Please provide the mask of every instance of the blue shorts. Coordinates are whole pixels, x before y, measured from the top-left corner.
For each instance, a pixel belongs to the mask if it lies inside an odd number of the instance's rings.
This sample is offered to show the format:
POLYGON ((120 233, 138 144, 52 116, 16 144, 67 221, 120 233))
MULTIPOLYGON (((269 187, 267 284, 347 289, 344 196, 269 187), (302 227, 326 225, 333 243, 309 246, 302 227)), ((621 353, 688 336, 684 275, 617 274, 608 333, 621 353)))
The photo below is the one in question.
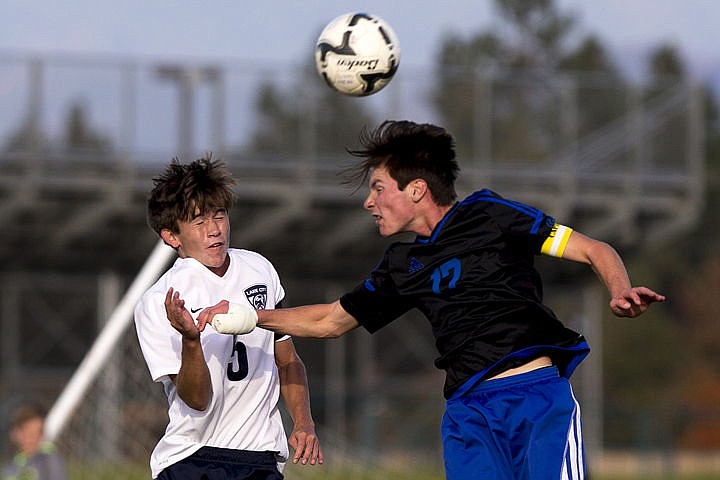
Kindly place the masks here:
POLYGON ((184 480, 193 479, 216 480, 242 480, 246 479, 259 480, 282 480, 284 477, 278 469, 276 458, 274 452, 260 452, 228 449, 213 447, 202 447, 192 455, 166 468, 158 475, 157 480, 184 480))
POLYGON ((442 423, 442 437, 447 480, 465 480, 475 478, 486 480, 529 479, 535 480, 584 479, 585 469, 581 430, 580 410, 568 380, 560 376, 556 367, 548 367, 513 376, 478 382, 468 390, 452 397, 447 401, 442 423))

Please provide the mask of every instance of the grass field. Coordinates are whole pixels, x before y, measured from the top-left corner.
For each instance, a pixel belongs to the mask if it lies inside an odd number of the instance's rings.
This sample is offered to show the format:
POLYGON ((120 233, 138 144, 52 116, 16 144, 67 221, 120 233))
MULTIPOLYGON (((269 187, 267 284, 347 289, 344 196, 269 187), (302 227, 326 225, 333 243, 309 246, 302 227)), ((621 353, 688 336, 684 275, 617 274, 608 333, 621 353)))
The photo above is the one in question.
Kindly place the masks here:
MULTIPOLYGON (((334 480, 383 480, 387 479, 398 480, 444 480, 444 475, 441 471, 425 468, 383 468, 372 469, 344 468, 327 464, 320 466, 310 466, 288 465, 285 471, 285 480, 309 480, 313 479, 334 480)), ((149 469, 147 465, 111 465, 105 464, 92 466, 71 464, 69 468, 69 480, 150 480, 149 469)), ((625 475, 593 475, 590 480, 714 480, 720 477, 716 471, 715 473, 674 474, 665 474, 649 475, 645 474, 625 475)))
MULTIPOLYGON (((384 480, 388 479, 397 480, 445 480, 445 475, 440 471, 429 471, 425 469, 382 469, 362 471, 328 468, 328 466, 313 467, 290 465, 285 469, 285 476, 287 480, 308 480, 312 479, 335 480, 384 480)), ((696 474, 667 474, 649 475, 645 474, 625 475, 592 475, 588 480, 716 480, 720 477, 718 473, 696 474)))

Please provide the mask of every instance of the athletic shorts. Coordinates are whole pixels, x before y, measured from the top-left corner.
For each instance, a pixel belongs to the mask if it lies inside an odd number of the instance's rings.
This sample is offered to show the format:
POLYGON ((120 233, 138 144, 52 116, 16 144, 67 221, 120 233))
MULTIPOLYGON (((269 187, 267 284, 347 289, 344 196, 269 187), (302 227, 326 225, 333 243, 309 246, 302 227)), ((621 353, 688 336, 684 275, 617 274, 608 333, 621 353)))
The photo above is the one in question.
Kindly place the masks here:
POLYGON ((448 400, 442 422, 442 433, 446 480, 491 479, 539 480, 583 479, 585 475, 584 453, 582 444, 580 410, 568 380, 560 376, 556 367, 547 367, 519 375, 478 382, 467 391, 448 400))
POLYGON ((278 470, 277 461, 274 452, 262 452, 239 450, 211 447, 203 447, 192 455, 166 468, 158 475, 157 480, 281 480, 285 477, 278 470))

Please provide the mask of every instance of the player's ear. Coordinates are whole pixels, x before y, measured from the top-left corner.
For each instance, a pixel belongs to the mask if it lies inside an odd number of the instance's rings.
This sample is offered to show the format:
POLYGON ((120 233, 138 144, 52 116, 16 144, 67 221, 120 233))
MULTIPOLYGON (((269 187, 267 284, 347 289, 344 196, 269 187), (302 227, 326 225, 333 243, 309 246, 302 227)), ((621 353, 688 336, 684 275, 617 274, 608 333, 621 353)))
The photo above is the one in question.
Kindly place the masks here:
POLYGON ((410 182, 409 186, 411 189, 411 197, 413 201, 418 202, 428 193, 428 189, 427 182, 424 180, 419 178, 410 182))
POLYGON ((180 242, 176 235, 169 229, 161 229, 160 236, 164 243, 177 250, 180 245, 180 242))

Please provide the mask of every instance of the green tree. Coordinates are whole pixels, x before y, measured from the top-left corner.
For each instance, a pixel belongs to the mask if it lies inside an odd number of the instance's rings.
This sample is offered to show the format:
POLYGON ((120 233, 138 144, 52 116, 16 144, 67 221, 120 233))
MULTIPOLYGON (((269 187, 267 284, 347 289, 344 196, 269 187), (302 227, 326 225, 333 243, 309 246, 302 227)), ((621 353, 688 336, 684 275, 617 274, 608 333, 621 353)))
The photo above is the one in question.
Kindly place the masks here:
POLYGON ((626 83, 618 69, 613 63, 605 49, 597 38, 590 35, 558 62, 558 70, 572 76, 575 86, 576 104, 578 105, 576 130, 578 138, 582 138, 605 127, 626 113, 627 107, 627 99, 625 93, 626 83))
POLYGON ((298 72, 298 83, 306 88, 301 96, 293 86, 286 90, 270 83, 265 83, 260 87, 255 106, 257 120, 255 128, 248 146, 250 152, 267 154, 280 153, 318 155, 316 154, 342 155, 346 148, 356 143, 359 130, 364 127, 372 127, 374 121, 367 108, 365 99, 346 96, 332 90, 319 78, 314 70, 304 69, 298 72))
POLYGON ((111 150, 111 142, 109 139, 98 132, 91 126, 87 118, 86 110, 80 101, 75 101, 70 107, 65 126, 64 144, 68 151, 76 151, 80 150, 91 151, 107 151, 111 150))
MULTIPOLYGON (((720 255, 717 251, 716 240, 720 234, 716 213, 720 207, 720 133, 717 100, 706 86, 700 86, 703 99, 706 165, 705 204, 695 228, 665 247, 662 253, 649 252, 638 259, 638 263, 649 265, 656 278, 667 285, 666 293, 670 301, 670 308, 678 340, 671 349, 683 371, 674 375, 669 390, 673 392, 676 407, 683 419, 677 427, 676 445, 686 448, 720 448, 719 421, 720 416, 720 351, 716 346, 718 335, 718 306, 711 300, 715 292, 720 291, 720 255)), ((677 51, 670 47, 660 46, 650 55, 649 68, 652 73, 647 89, 648 96, 657 95, 666 84, 679 76, 687 80, 686 68, 677 51)), ((661 158, 665 169, 680 154, 677 141, 673 142, 667 138, 681 138, 685 128, 682 122, 677 120, 666 124, 666 134, 656 146, 655 156, 661 158)))
POLYGON ((48 146, 49 140, 46 134, 30 122, 25 122, 12 134, 10 136, 4 148, 7 151, 14 152, 36 150, 42 150, 48 146))
MULTIPOLYGON (((64 134, 59 140, 66 151, 88 150, 93 151, 109 151, 113 148, 110 139, 96 131, 89 123, 84 106, 77 100, 71 104, 64 126, 64 134)), ((37 150, 47 148, 53 142, 52 138, 37 126, 35 122, 26 120, 10 138, 5 147, 6 151, 20 151, 37 150)))
MULTIPOLYGON (((679 160, 686 158, 688 112, 673 110, 672 116, 661 110, 688 82, 682 57, 674 49, 660 45, 647 59, 647 77, 631 83, 611 59, 598 37, 570 35, 575 27, 573 18, 559 11, 552 0, 496 0, 500 21, 467 39, 452 35, 445 39, 437 59, 437 84, 429 99, 447 127, 457 136, 460 156, 477 156, 481 149, 472 140, 485 122, 490 122, 492 147, 488 153, 495 163, 504 158, 530 159, 548 157, 563 147, 562 140, 576 140, 582 148, 584 141, 600 137, 614 138, 613 168, 628 168, 633 145, 622 146, 633 114, 642 113, 648 135, 644 138, 650 164, 660 172, 672 168, 683 171, 679 160), (565 138, 558 129, 559 101, 566 100, 575 96, 574 137, 565 138)), ((707 204, 697 228, 684 237, 669 240, 661 249, 640 248, 623 252, 634 280, 658 289, 669 297, 668 304, 654 308, 638 321, 619 320, 606 313, 604 333, 606 431, 608 442, 637 446, 644 433, 669 445, 719 438, 705 429, 681 415, 690 398, 720 398, 720 360, 714 344, 718 312, 697 294, 720 289, 715 242, 720 233, 714 216, 720 206, 720 147, 717 105, 706 89, 704 103, 708 173, 707 204)), ((542 271, 551 280, 572 282, 574 268, 552 264, 542 271)), ((711 402, 700 402, 694 408, 720 418, 720 408, 710 409, 711 402)))
POLYGON ((456 135, 460 155, 469 158, 482 156, 483 148, 496 160, 535 160, 547 158, 563 146, 559 141, 567 141, 569 135, 575 137, 597 129, 598 122, 617 118, 617 109, 624 105, 613 83, 618 74, 597 40, 589 37, 575 47, 570 36, 575 26, 575 18, 558 10, 552 0, 496 0, 495 5, 501 20, 495 29, 479 33, 466 41, 456 36, 445 39, 437 61, 438 82, 429 99, 441 116, 444 124, 456 135), (578 88, 570 101, 582 107, 578 114, 577 125, 571 125, 572 132, 567 132, 569 121, 563 119, 563 105, 567 106, 570 74, 588 70, 596 74, 601 71, 607 73, 607 84, 586 89, 578 88), (474 138, 488 138, 478 133, 482 129, 491 130, 492 144, 490 151, 474 142, 474 138))

